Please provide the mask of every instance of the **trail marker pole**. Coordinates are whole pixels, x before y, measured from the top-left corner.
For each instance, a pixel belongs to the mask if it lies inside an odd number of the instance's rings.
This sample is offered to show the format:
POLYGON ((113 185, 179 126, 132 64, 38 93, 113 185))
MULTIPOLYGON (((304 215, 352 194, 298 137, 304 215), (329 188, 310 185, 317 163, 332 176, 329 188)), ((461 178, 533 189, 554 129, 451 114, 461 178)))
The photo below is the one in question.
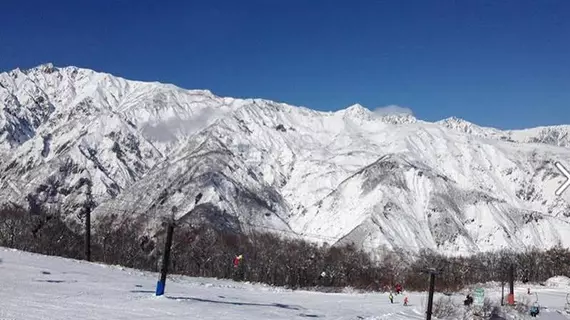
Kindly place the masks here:
POLYGON ((504 281, 500 282, 502 283, 501 300, 501 306, 504 306, 504 295, 505 283, 504 281))
POLYGON ((156 291, 156 296, 160 296, 164 294, 166 280, 169 262, 171 247, 173 235, 174 227, 174 221, 169 221, 167 229, 166 239, 164 253, 162 261, 161 273, 161 277, 157 284, 156 291))
POLYGON ((85 258, 87 261, 91 261, 91 210, 90 206, 88 206, 85 211, 85 235, 84 246, 85 258))
POLYGON ((508 302, 509 305, 513 305, 515 304, 514 293, 514 264, 512 264, 510 265, 509 274, 509 289, 508 302))

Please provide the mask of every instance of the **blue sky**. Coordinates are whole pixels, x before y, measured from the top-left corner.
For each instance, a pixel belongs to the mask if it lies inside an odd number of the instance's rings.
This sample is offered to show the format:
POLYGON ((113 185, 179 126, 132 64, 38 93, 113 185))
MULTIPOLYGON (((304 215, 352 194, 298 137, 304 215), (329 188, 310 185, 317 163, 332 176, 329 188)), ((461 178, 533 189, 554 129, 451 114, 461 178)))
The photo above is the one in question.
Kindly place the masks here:
POLYGON ((57 66, 74 65, 107 72, 130 79, 167 82, 189 89, 209 89, 221 96, 266 98, 321 110, 337 110, 357 102, 371 109, 392 104, 411 108, 418 118, 430 121, 457 116, 481 125, 511 128, 570 123, 570 0, 543 0, 382 1, 268 0, 246 1, 134 1, 87 0, 77 1, 4 1, 0 13, 0 71, 30 67, 50 61, 57 66))

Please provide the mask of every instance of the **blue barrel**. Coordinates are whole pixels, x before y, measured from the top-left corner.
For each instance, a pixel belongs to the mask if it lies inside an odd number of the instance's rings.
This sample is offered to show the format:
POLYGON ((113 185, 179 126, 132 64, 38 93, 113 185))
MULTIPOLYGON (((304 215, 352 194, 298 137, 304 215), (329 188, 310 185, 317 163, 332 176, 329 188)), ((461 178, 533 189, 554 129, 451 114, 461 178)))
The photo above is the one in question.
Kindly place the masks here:
POLYGON ((157 283, 156 292, 156 296, 160 296, 164 294, 165 287, 165 283, 159 280, 157 283))

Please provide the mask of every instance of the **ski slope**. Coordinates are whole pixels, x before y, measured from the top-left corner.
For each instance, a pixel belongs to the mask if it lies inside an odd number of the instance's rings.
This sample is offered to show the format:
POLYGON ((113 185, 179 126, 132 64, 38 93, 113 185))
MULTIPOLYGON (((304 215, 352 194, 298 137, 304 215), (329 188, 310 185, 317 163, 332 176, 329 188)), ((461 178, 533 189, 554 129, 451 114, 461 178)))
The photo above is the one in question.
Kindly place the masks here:
MULTIPOLYGON (((427 293, 407 293, 411 304, 407 308, 402 305, 403 295, 395 296, 395 304, 390 304, 385 293, 358 294, 349 292, 337 294, 297 291, 225 280, 173 276, 168 278, 164 297, 157 297, 153 294, 158 274, 124 268, 55 257, 44 256, 0 247, 0 281, 0 319, 62 319, 200 319, 246 319, 250 320, 265 319, 400 319, 423 319, 427 293)), ((567 289, 563 288, 532 288, 538 292, 542 308, 541 319, 569 319, 555 311, 563 309, 567 289)), ((496 299, 501 295, 498 290, 488 289, 490 297, 496 299)), ((524 295, 525 288, 521 287, 516 289, 524 295)), ((463 299, 464 294, 458 294, 455 299, 463 299)))
POLYGON ((420 303, 421 295, 410 295, 411 306, 404 308, 400 302, 390 306, 387 295, 328 294, 305 292, 295 292, 283 289, 223 280, 177 277, 167 279, 165 296, 155 297, 154 292, 158 275, 124 268, 33 254, 0 248, 0 276, 2 283, 0 291, 0 319, 145 319, 250 319, 308 319, 312 318, 327 319, 423 319, 420 303))

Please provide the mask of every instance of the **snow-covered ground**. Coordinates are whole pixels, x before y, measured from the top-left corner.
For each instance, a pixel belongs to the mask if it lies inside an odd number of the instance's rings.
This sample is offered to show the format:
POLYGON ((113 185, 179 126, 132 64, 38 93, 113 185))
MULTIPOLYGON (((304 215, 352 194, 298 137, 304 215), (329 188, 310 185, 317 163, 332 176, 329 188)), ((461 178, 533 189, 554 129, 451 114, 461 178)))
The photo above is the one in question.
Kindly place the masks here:
MULTIPOLYGON (((157 274, 118 267, 28 253, 0 247, 0 319, 155 319, 249 319, 385 319, 424 319, 427 293, 406 293, 410 300, 410 306, 402 306, 403 295, 395 296, 395 304, 390 304, 385 293, 358 294, 352 293, 329 294, 301 291, 294 291, 266 286, 222 280, 175 276, 168 279, 164 296, 158 297, 154 295, 157 274)), ((569 319, 555 311, 564 309, 567 288, 536 288, 531 289, 537 292, 543 309, 540 319, 569 319)), ((498 299, 500 292, 498 288, 486 288, 491 298, 498 299)), ((519 287, 520 295, 524 297, 526 288, 519 287)), ((464 296, 459 294, 455 298, 460 301, 464 296)))

